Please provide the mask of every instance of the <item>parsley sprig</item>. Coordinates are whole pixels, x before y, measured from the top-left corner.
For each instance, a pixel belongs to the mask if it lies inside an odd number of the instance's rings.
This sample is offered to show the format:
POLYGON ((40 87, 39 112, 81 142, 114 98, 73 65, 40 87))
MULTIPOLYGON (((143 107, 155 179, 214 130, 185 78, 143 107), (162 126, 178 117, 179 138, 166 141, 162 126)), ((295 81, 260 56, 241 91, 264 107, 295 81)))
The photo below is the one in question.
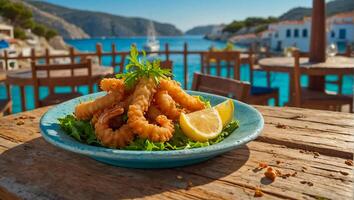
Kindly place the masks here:
POLYGON ((129 62, 125 67, 127 72, 125 73, 117 74, 115 78, 124 79, 124 80, 126 87, 131 88, 134 86, 139 79, 144 77, 149 78, 153 78, 157 83, 159 82, 159 78, 165 78, 172 75, 169 69, 161 69, 160 66, 160 60, 156 59, 151 62, 146 58, 146 52, 142 51, 143 55, 139 60, 139 53, 136 46, 133 45, 131 48, 130 55, 128 58, 129 62))

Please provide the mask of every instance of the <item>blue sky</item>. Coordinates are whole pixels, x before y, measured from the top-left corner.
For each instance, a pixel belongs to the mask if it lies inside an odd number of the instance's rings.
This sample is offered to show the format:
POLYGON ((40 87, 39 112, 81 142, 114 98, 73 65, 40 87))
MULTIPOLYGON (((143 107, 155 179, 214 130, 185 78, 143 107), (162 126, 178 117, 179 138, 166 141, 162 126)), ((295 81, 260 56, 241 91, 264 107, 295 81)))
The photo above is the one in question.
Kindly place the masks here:
POLYGON ((175 25, 183 31, 198 25, 216 24, 223 23, 228 23, 236 19, 236 20, 243 19, 249 16, 278 16, 292 8, 300 6, 311 7, 312 3, 312 0, 44 0, 48 2, 73 8, 88 10, 100 11, 125 16, 135 16, 147 18, 162 22, 171 23, 175 25))

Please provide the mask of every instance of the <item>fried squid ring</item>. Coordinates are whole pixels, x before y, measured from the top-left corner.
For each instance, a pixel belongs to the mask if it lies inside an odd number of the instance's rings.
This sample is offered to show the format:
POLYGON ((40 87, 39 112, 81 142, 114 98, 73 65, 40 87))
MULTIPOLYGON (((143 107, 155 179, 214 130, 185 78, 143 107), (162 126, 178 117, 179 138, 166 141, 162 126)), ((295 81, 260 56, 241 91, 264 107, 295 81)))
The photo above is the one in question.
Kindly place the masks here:
POLYGON ((157 142, 161 142, 168 141, 173 135, 174 130, 174 126, 171 120, 168 120, 166 116, 161 115, 155 118, 158 125, 150 124, 144 116, 144 112, 148 110, 149 105, 156 90, 157 84, 154 79, 150 78, 141 78, 137 85, 133 94, 133 99, 128 111, 128 125, 132 128, 134 132, 138 134, 140 138, 146 138, 152 141, 157 142))
POLYGON ((177 120, 182 112, 182 109, 177 108, 177 107, 176 103, 168 93, 166 90, 159 90, 155 95, 154 99, 155 99, 156 104, 161 112, 165 115, 170 119, 175 120, 177 120))
POLYGON ((155 119, 158 125, 152 124, 149 123, 144 116, 142 110, 136 105, 132 105, 129 107, 128 116, 128 125, 138 134, 140 138, 146 138, 154 142, 163 142, 167 141, 172 138, 174 130, 174 126, 171 120, 167 119, 167 117, 163 115, 158 115, 155 119))
POLYGON ((192 96, 188 94, 181 88, 179 83, 173 80, 169 79, 160 79, 160 83, 159 86, 161 90, 166 90, 168 93, 173 99, 176 102, 184 108, 192 112, 195 111, 204 109, 206 107, 204 103, 198 98, 192 96))
POLYGON ((105 146, 114 148, 118 148, 123 147, 129 144, 134 138, 134 134, 130 127, 126 124, 122 125, 119 129, 115 130, 111 129, 109 126, 109 120, 113 118, 122 114, 123 114, 124 110, 123 108, 119 106, 115 106, 115 107, 106 110, 99 116, 97 121, 95 125, 95 133, 98 140, 105 146))
POLYGON ((107 95, 98 98, 93 101, 84 102, 79 104, 75 107, 75 115, 77 119, 82 120, 86 120, 91 119, 94 114, 96 112, 112 106, 118 102, 123 98, 124 94, 124 84, 123 80, 119 79, 115 79, 111 78, 112 79, 103 79, 101 82, 101 86, 102 90, 108 91, 107 95))

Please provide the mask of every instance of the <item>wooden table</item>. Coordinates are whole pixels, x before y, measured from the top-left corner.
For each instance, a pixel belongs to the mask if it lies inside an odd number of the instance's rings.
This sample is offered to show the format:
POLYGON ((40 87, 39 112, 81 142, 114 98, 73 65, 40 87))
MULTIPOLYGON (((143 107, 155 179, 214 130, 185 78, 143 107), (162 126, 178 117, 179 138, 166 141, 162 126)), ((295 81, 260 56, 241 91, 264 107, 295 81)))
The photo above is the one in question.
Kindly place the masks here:
MULTIPOLYGON (((314 76, 337 75, 341 76, 346 75, 354 74, 354 58, 350 57, 338 56, 334 56, 336 57, 327 58, 326 62, 320 63, 310 63, 308 58, 300 58, 301 73, 314 76)), ((259 65, 264 71, 271 72, 284 72, 289 74, 290 88, 289 90, 292 95, 293 94, 294 88, 294 82, 292 72, 293 74, 294 62, 294 57, 273 57, 271 58, 265 58, 259 60, 259 65)), ((324 88, 324 83, 319 83, 323 85, 321 88, 324 88)), ((290 98, 293 96, 290 94, 290 98)))
MULTIPOLYGON (((16 85, 20 87, 21 104, 22 110, 22 111, 26 110, 25 105, 26 105, 25 92, 24 87, 29 85, 33 85, 33 82, 31 69, 26 68, 28 69, 22 69, 7 71, 6 76, 6 83, 10 85, 16 85)), ((92 70, 92 80, 93 82, 97 82, 101 79, 106 75, 114 73, 113 72, 113 68, 109 67, 93 67, 92 70)), ((70 70, 56 70, 49 75, 52 77, 66 77, 72 76, 70 70)), ((85 69, 78 69, 74 70, 74 76, 80 76, 80 74, 85 75, 87 75, 87 70, 85 69)), ((41 72, 37 72, 37 77, 42 78, 47 76, 46 72, 44 71, 39 71, 41 72)))
POLYGON ((11 116, 0 118, 0 199, 109 199, 129 199, 133 198, 160 199, 252 199, 257 186, 264 192, 263 199, 353 199, 353 166, 349 166, 353 158, 354 144, 354 115, 346 113, 337 113, 326 111, 317 111, 295 108, 276 108, 257 106, 265 118, 265 127, 260 137, 256 140, 240 148, 203 163, 191 166, 172 169, 154 170, 130 169, 115 167, 103 164, 86 157, 62 150, 49 144, 40 136, 38 125, 40 117, 48 108, 43 108, 11 116), (264 176, 265 169, 258 168, 260 162, 264 162, 281 172, 284 178, 278 177, 272 182, 264 176))
MULTIPOLYGON (((322 63, 310 63, 308 58, 300 58, 300 65, 302 68, 302 72, 311 75, 321 75, 336 74, 334 75, 353 74, 354 72, 354 58, 348 57, 338 56, 334 56, 336 57, 328 58, 326 62, 322 63)), ((272 57, 270 58, 264 58, 259 60, 259 64, 262 69, 266 71, 283 72, 292 73, 294 66, 294 57, 272 57)))

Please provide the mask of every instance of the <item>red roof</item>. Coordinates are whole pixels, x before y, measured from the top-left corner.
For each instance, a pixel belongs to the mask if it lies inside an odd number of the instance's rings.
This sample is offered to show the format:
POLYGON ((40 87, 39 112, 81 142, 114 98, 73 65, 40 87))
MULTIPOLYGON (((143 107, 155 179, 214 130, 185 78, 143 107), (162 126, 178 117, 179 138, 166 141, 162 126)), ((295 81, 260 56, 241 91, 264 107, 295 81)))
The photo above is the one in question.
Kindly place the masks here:
POLYGON ((354 17, 354 11, 350 11, 352 12, 348 12, 336 14, 330 17, 331 18, 343 18, 354 17))

